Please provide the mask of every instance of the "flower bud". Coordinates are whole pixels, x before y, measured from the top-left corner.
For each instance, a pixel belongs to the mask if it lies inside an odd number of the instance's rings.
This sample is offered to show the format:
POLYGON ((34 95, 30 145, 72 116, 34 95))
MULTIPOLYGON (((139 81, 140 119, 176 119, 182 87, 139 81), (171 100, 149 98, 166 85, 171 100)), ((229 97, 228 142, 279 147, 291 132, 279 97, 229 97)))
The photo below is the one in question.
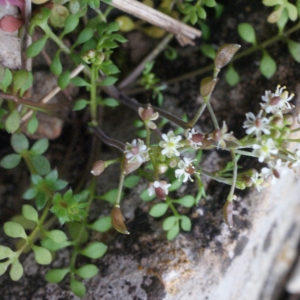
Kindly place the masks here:
POLYGON ((126 227, 124 222, 124 218, 120 209, 119 205, 116 204, 112 210, 111 212, 112 226, 119 232, 123 234, 130 234, 126 227))
POLYGON ((103 172, 106 167, 106 165, 105 161, 101 160, 100 160, 98 161, 97 161, 93 164, 91 172, 94 176, 98 176, 103 172))
POLYGON ((96 55, 96 51, 92 49, 91 49, 87 51, 86 52, 82 57, 83 60, 87 63, 92 63, 96 55))
POLYGON ((289 136, 291 131, 290 128, 286 127, 282 129, 281 134, 281 138, 283 139, 287 139, 289 136))
POLYGON ((273 129, 271 131, 270 137, 271 135, 272 139, 276 140, 277 139, 281 136, 281 134, 279 130, 273 129))
POLYGON ((201 82, 200 87, 200 93, 203 98, 208 97, 213 91, 215 86, 218 81, 218 78, 209 77, 205 77, 201 82))
POLYGON ((293 124, 294 119, 292 115, 288 114, 286 115, 284 115, 283 120, 285 125, 289 126, 293 124))
POLYGON ((219 48, 215 58, 214 60, 215 66, 218 69, 220 69, 225 66, 230 62, 232 58, 235 54, 240 48, 241 46, 237 44, 224 44, 219 48))
POLYGON ((160 163, 159 165, 158 163, 157 170, 159 174, 161 174, 165 173, 168 169, 168 166, 166 164, 162 163, 160 163))
POLYGON ((271 124, 278 128, 281 128, 283 125, 283 121, 282 117, 278 116, 277 116, 272 120, 271 124))
POLYGON ((134 23, 130 17, 126 16, 119 16, 115 21, 119 24, 120 28, 120 31, 127 32, 132 31, 135 27, 134 23))

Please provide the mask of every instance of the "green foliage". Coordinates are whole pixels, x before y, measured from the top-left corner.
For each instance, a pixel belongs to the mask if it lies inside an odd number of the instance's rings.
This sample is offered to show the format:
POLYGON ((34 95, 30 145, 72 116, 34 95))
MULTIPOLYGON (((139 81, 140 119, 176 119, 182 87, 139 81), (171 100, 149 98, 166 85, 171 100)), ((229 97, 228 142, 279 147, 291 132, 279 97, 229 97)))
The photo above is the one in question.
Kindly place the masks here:
POLYGON ((48 174, 44 178, 39 175, 31 175, 31 187, 23 194, 23 198, 27 200, 35 199, 38 210, 42 209, 45 205, 52 197, 54 192, 61 190, 66 187, 67 183, 68 182, 58 179, 58 173, 55 169, 48 174))
POLYGON ((251 24, 247 23, 242 23, 238 25, 238 32, 241 38, 245 40, 245 41, 254 44, 252 45, 256 45, 256 38, 254 29, 251 24))
POLYGON ((225 76, 227 83, 231 86, 235 86, 239 81, 240 80, 239 75, 235 69, 234 68, 232 64, 229 64, 226 72, 225 76))
POLYGON ((260 62, 260 70, 263 75, 267 78, 269 78, 273 76, 276 71, 276 63, 274 59, 269 55, 267 51, 264 51, 263 54, 262 58, 260 62))
POLYGON ((107 250, 107 246, 104 244, 100 242, 93 242, 83 249, 79 251, 80 254, 88 257, 92 259, 97 259, 101 257, 105 254, 107 250))
POLYGON ((42 50, 44 48, 48 38, 47 34, 40 39, 34 42, 28 47, 26 52, 27 56, 27 57, 31 58, 37 56, 42 50))
POLYGON ((68 190, 63 196, 59 193, 55 193, 53 197, 53 206, 51 210, 56 216, 62 225, 66 222, 73 221, 80 221, 84 219, 87 215, 86 207, 88 206, 87 200, 88 194, 85 190, 79 194, 73 195, 72 190, 68 190))

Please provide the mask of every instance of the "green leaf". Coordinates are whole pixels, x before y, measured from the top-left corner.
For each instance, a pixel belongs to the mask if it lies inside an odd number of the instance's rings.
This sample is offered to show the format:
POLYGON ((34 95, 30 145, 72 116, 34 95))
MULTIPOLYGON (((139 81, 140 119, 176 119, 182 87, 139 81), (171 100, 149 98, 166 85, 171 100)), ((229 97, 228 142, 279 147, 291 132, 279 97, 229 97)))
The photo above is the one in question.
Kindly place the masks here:
POLYGON ((167 233, 167 239, 169 240, 173 240, 179 233, 179 225, 177 222, 167 233))
POLYGON ((42 138, 35 142, 31 148, 31 151, 33 151, 35 155, 39 155, 44 153, 48 148, 49 147, 49 143, 48 139, 44 138, 42 138))
POLYGON ((107 27, 107 33, 110 33, 118 31, 120 28, 120 26, 118 22, 110 22, 107 27))
POLYGON ((207 16, 206 12, 200 5, 197 9, 197 14, 199 18, 205 20, 207 16))
POLYGON ((16 109, 12 111, 12 112, 7 118, 5 122, 5 126, 6 130, 10 133, 14 133, 19 127, 21 122, 21 119, 18 111, 16 109))
POLYGON ((34 112, 32 116, 27 124, 27 129, 30 134, 34 134, 36 131, 38 127, 39 123, 38 119, 37 118, 35 113, 34 112))
POLYGON ((287 9, 290 20, 295 21, 297 19, 298 15, 297 7, 294 5, 290 3, 287 3, 286 5, 286 9, 287 9))
POLYGON ((32 43, 27 49, 26 53, 28 58, 31 58, 36 56, 41 52, 45 45, 48 37, 47 34, 40 39, 32 43))
POLYGON ((52 260, 52 257, 50 251, 42 247, 36 246, 37 245, 32 245, 32 250, 33 250, 35 255, 35 259, 37 263, 43 265, 50 264, 52 260))
POLYGON ((58 79, 58 84, 61 89, 65 89, 68 85, 70 80, 70 72, 69 70, 65 72, 60 75, 58 79))
POLYGON ((193 10, 190 15, 190 19, 189 17, 191 24, 193 24, 193 25, 197 22, 198 18, 197 14, 195 10, 193 10))
POLYGON ((46 273, 45 278, 48 282, 54 283, 58 283, 62 281, 66 275, 70 272, 70 269, 68 268, 63 268, 61 269, 54 269, 50 270, 46 273))
POLYGON ((260 62, 260 70, 263 75, 267 78, 269 78, 273 76, 276 70, 276 63, 272 57, 266 52, 268 51, 264 51, 263 54, 263 56, 260 62))
POLYGON ((13 222, 15 222, 19 224, 26 230, 32 230, 36 227, 36 223, 27 219, 22 215, 18 215, 14 216, 11 220, 13 222))
POLYGON ((18 223, 9 221, 4 224, 4 231, 6 235, 11 237, 14 238, 20 238, 27 239, 27 236, 23 227, 19 224, 18 223))
POLYGON ((29 142, 27 138, 24 134, 22 134, 16 133, 12 135, 11 140, 11 144, 16 153, 21 153, 23 151, 28 149, 29 147, 29 142))
POLYGON ((72 46, 74 47, 76 46, 84 43, 92 38, 94 34, 94 29, 90 27, 86 27, 88 28, 85 28, 80 32, 76 41, 74 45, 72 46))
POLYGON ((180 216, 181 222, 181 228, 185 231, 190 231, 191 229, 192 224, 190 218, 189 218, 186 216, 182 216, 184 215, 180 216))
POLYGON ((289 18, 288 15, 287 10, 283 10, 281 16, 277 22, 277 25, 279 29, 279 32, 282 33, 287 22, 289 18))
POLYGON ((174 227, 176 222, 178 221, 178 218, 174 216, 169 216, 171 217, 167 217, 164 221, 162 226, 165 231, 167 231, 174 227))
POLYGON ((194 197, 190 195, 186 195, 175 202, 179 203, 183 206, 188 208, 192 207, 195 203, 195 199, 194 197))
POLYGON ((242 39, 243 39, 247 42, 252 43, 254 46, 256 43, 256 38, 254 29, 251 24, 247 23, 242 23, 238 25, 238 32, 242 39))
POLYGON ((79 17, 76 15, 69 15, 66 20, 64 29, 61 35, 61 37, 73 31, 77 26, 79 22, 79 17))
POLYGON ((38 221, 38 213, 32 206, 25 204, 27 205, 23 205, 22 210, 22 215, 27 219, 35 222, 36 224, 38 221))
POLYGON ((18 154, 10 154, 6 156, 0 161, 0 165, 4 168, 9 169, 11 169, 15 167, 19 164, 21 160, 21 156, 18 154))
POLYGON ((171 185, 168 190, 170 191, 174 191, 180 188, 183 182, 182 180, 177 179, 175 180, 171 183, 171 185))
POLYGON ((12 257, 14 255, 14 251, 13 251, 8 247, 0 245, 0 260, 3 260, 5 258, 12 257))
POLYGON ((2 263, 0 263, 0 276, 3 275, 6 271, 11 262, 9 261, 10 260, 6 261, 2 263))
POLYGON ((78 282, 75 278, 71 277, 71 281, 70 286, 72 292, 77 296, 81 298, 86 294, 86 289, 84 285, 79 281, 78 282))
POLYGON ((73 111, 78 111, 83 109, 88 105, 89 101, 83 99, 79 99, 81 100, 76 101, 73 108, 73 111))
POLYGON ((62 243, 55 243, 52 239, 48 238, 46 238, 41 241, 41 245, 45 248, 51 251, 55 251, 54 252, 58 250, 69 246, 73 244, 72 243, 71 241, 66 241, 62 243))
POLYGON ((49 173, 51 169, 50 164, 47 158, 43 156, 39 155, 35 156, 31 156, 31 161, 36 170, 36 172, 40 175, 45 175, 49 173))
POLYGON ((28 72, 28 79, 22 87, 21 87, 19 92, 20 96, 23 96, 24 92, 28 90, 31 86, 33 82, 33 77, 32 72, 28 72))
POLYGON ((14 73, 13 80, 13 94, 17 94, 18 91, 25 85, 29 78, 29 72, 26 70, 18 70, 14 73))
POLYGON ((29 188, 29 189, 25 191, 25 192, 22 196, 24 199, 29 200, 35 198, 37 194, 38 190, 34 188, 29 188))
POLYGON ((80 5, 79 1, 75 0, 70 0, 69 5, 69 7, 71 14, 75 15, 76 14, 80 11, 80 5))
POLYGON ((11 71, 7 68, 6 69, 5 67, 4 76, 1 82, 2 89, 5 93, 8 87, 12 82, 13 77, 11 71))
POLYGON ((109 76, 105 78, 100 82, 100 84, 98 85, 103 86, 110 86, 115 84, 118 79, 118 78, 113 77, 109 76))
POLYGON ((205 5, 209 7, 213 7, 217 5, 218 4, 214 1, 216 0, 205 0, 204 3, 205 5))
POLYGON ((102 102, 105 106, 112 107, 117 107, 119 105, 119 101, 113 98, 107 98, 102 101, 102 102))
POLYGON ((64 243, 67 239, 67 237, 65 233, 63 231, 59 230, 51 230, 53 231, 49 231, 44 234, 53 241, 58 244, 64 243))
POLYGON ((206 56, 212 59, 214 59, 216 54, 216 52, 212 45, 208 44, 202 44, 200 47, 201 52, 206 56))
POLYGON ((92 85, 90 84, 85 80, 82 78, 77 76, 77 77, 72 78, 70 81, 73 85, 80 87, 86 86, 89 87, 92 85))
POLYGON ((21 264, 18 260, 19 259, 15 259, 12 263, 11 265, 10 274, 9 272, 10 277, 13 281, 17 281, 18 280, 22 277, 23 273, 23 268, 21 264))
POLYGON ((60 75, 62 72, 62 65, 60 59, 60 51, 57 51, 55 55, 50 66, 50 69, 53 74, 57 76, 61 76, 60 75))
POLYGON ((82 278, 87 279, 94 277, 98 272, 99 270, 95 265, 91 264, 86 264, 88 265, 83 266, 75 271, 76 274, 82 278))
POLYGON ((90 228, 96 231, 103 232, 105 232, 109 230, 112 226, 111 217, 109 216, 105 216, 107 217, 102 217, 98 219, 94 222, 88 226, 90 228))
POLYGON ((149 194, 148 189, 144 190, 140 195, 140 197, 143 201, 147 202, 153 200, 156 196, 155 194, 151 196, 149 194))
MULTIPOLYGON (((105 194, 100 196, 99 198, 103 200, 105 200, 113 204, 115 204, 116 198, 117 200, 118 189, 112 189, 110 190, 106 193, 105 194)), ((121 199, 124 195, 124 193, 122 192, 121 199)))
POLYGON ((140 176, 136 175, 129 175, 131 176, 127 176, 124 181, 124 185, 126 188, 130 188, 131 189, 137 185, 140 179, 140 176))
POLYGON ((151 209, 149 213, 152 217, 160 217, 165 214, 168 208, 168 205, 165 203, 157 203, 159 204, 155 204, 151 209))
POLYGON ((80 253, 81 254, 88 257, 93 259, 97 259, 103 256, 107 250, 107 246, 104 244, 100 242, 93 242, 85 248, 83 250, 79 251, 80 253))
POLYGON ((293 58, 299 63, 300 63, 300 43, 294 42, 296 41, 288 40, 287 42, 289 51, 293 58))
POLYGON ((239 81, 240 80, 239 75, 235 69, 234 68, 232 64, 229 64, 229 65, 226 72, 225 76, 227 83, 231 86, 235 86, 239 81))

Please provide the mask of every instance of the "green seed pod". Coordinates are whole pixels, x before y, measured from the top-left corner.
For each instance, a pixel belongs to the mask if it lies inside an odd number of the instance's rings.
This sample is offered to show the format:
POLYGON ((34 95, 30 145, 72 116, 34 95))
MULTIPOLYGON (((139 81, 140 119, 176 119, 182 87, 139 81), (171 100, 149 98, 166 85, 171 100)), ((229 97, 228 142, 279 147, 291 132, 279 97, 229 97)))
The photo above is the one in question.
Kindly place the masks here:
POLYGON ((215 86, 218 81, 218 78, 209 77, 205 77, 201 82, 200 87, 200 93, 204 99, 205 98, 208 97, 213 91, 215 86))

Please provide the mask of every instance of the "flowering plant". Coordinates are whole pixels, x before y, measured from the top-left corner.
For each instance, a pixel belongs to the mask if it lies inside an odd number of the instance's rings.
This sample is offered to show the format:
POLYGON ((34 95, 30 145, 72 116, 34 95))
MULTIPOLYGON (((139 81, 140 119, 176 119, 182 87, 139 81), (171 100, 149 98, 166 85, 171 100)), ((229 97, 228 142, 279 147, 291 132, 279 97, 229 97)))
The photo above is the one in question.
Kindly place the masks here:
MULTIPOLYGON (((201 82, 200 90, 204 103, 190 122, 182 122, 158 108, 150 106, 138 107, 138 113, 145 126, 147 134, 145 142, 139 139, 125 144, 121 176, 120 183, 124 181, 124 176, 141 167, 143 163, 150 162, 151 168, 148 196, 164 201, 155 205, 149 213, 156 217, 163 215, 169 206, 178 224, 180 216, 174 206, 174 201, 169 194, 172 190, 173 183, 168 182, 168 178, 183 183, 196 180, 200 193, 191 201, 193 206, 205 195, 203 187, 203 175, 231 186, 223 211, 224 219, 229 226, 233 226, 232 215, 232 201, 236 199, 235 190, 253 186, 259 191, 280 177, 280 173, 285 169, 292 169, 297 175, 297 168, 299 164, 299 150, 292 152, 286 148, 289 142, 299 142, 298 138, 293 140, 290 135, 299 130, 290 128, 295 123, 291 112, 294 107, 291 103, 294 94, 289 94, 285 87, 277 86, 274 92, 268 91, 261 97, 260 110, 257 114, 250 112, 246 113, 246 118, 243 125, 246 135, 241 139, 235 138, 233 132, 229 132, 225 121, 220 128, 209 100, 217 82, 217 76, 221 68, 225 66, 239 49, 239 45, 228 44, 221 47, 215 58, 215 68, 213 77, 206 78, 201 82), (216 172, 210 172, 201 167, 201 162, 197 157, 205 150, 214 149, 230 152, 232 159, 230 166, 216 172), (169 120, 186 131, 184 136, 176 135, 174 130, 160 134, 157 143, 150 143, 153 131, 159 132, 155 123, 159 116, 169 120), (238 160, 242 156, 248 156, 256 158, 262 165, 260 170, 251 169, 247 171, 238 172, 238 160), (196 124, 206 107, 209 111, 215 127, 212 132, 203 132, 196 124), (129 164, 135 162, 134 168, 129 164)), ((168 238, 174 238, 179 231, 179 227, 170 226, 163 226, 168 232, 168 238), (170 235, 170 230, 175 231, 170 235)), ((115 205, 119 205, 120 199, 118 198, 115 205)), ((123 189, 121 184, 118 189, 123 189)))

